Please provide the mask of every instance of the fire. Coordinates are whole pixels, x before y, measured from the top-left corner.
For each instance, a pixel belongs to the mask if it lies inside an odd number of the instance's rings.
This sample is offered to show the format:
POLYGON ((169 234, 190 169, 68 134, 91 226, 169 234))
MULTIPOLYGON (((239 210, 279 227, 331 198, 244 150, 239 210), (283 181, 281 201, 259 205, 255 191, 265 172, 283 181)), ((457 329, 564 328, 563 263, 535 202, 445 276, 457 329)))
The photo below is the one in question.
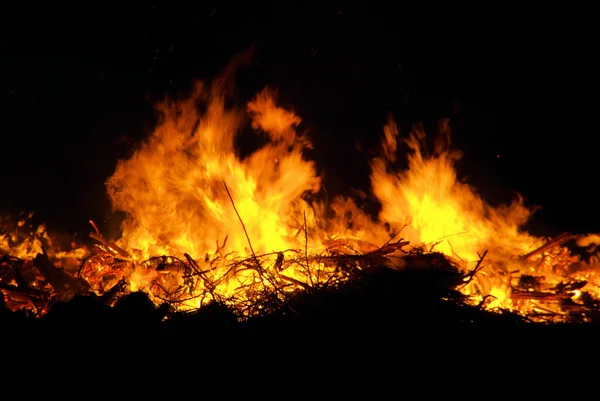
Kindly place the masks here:
POLYGON ((395 161, 399 137, 399 131, 394 121, 389 121, 384 130, 381 156, 371 161, 373 193, 383 206, 378 220, 398 227, 410 222, 403 230, 403 236, 413 243, 429 244, 467 270, 477 271, 476 278, 462 289, 465 294, 471 295, 473 300, 487 301, 489 309, 497 307, 519 311, 531 316, 546 313, 559 313, 561 305, 531 302, 532 292, 563 286, 573 286, 571 295, 576 298, 581 295, 576 288, 583 285, 595 298, 598 294, 597 259, 592 258, 588 264, 560 244, 576 239, 579 246, 590 246, 598 242, 598 235, 578 236, 565 235, 554 241, 553 246, 544 246, 546 240, 531 235, 521 229, 535 210, 525 206, 522 198, 518 197, 509 205, 493 208, 469 185, 458 180, 454 164, 462 155, 450 147, 450 133, 447 119, 440 123, 439 131, 433 154, 426 156, 425 133, 418 125, 402 142, 408 146, 408 170, 395 172, 391 167, 395 161), (478 270, 485 255, 488 267, 478 270), (514 292, 515 287, 527 293, 514 292), (532 285, 527 285, 527 280, 531 280, 532 285))
MULTIPOLYGON (((488 251, 487 258, 495 263, 494 279, 482 280, 486 294, 494 294, 499 304, 506 307, 508 269, 518 267, 511 258, 524 254, 542 245, 543 239, 533 237, 519 229, 529 220, 532 211, 525 206, 519 197, 511 205, 495 208, 487 204, 471 186, 458 180, 454 166, 461 154, 449 149, 450 135, 447 120, 440 123, 440 134, 432 156, 423 155, 425 134, 421 127, 417 127, 404 142, 409 147, 408 169, 402 172, 390 171, 388 166, 395 161, 395 154, 389 151, 397 147, 398 129, 392 120, 385 128, 383 157, 374 159, 371 164, 373 192, 382 205, 380 220, 398 226, 410 222, 404 230, 403 235, 412 242, 418 243, 435 244, 435 249, 452 258, 458 258, 464 267, 474 268, 484 250, 488 251)), ((482 271, 480 276, 490 273, 482 271)))
POLYGON ((206 115, 199 115, 196 104, 202 90, 200 86, 192 97, 180 104, 162 106, 165 118, 148 142, 129 160, 121 162, 106 185, 115 208, 128 212, 129 218, 123 227, 123 238, 118 244, 124 248, 138 251, 145 256, 187 252, 203 258, 207 251, 210 258, 214 257, 218 243, 227 242, 228 249, 244 256, 251 252, 243 229, 233 208, 234 204, 243 220, 248 236, 253 239, 254 251, 261 253, 284 249, 297 245, 292 238, 289 227, 293 219, 299 219, 309 206, 301 198, 302 193, 318 191, 320 183, 313 163, 302 159, 302 149, 310 143, 297 137, 293 127, 301 121, 295 115, 275 106, 271 93, 267 90, 259 94, 248 106, 248 111, 253 117, 252 126, 269 138, 270 143, 243 161, 236 156, 234 140, 243 120, 239 114, 225 109, 223 96, 213 94, 207 99, 209 103, 206 115))
MULTIPOLYGON (((288 249, 297 249, 305 236, 299 236, 304 217, 315 219, 311 209, 301 196, 305 193, 318 191, 320 184, 314 163, 303 159, 302 152, 311 142, 295 133, 295 128, 300 122, 300 118, 290 112, 276 106, 273 92, 267 89, 257 95, 247 106, 253 128, 268 139, 269 143, 243 160, 236 155, 235 140, 244 120, 243 115, 238 111, 227 110, 224 105, 225 99, 218 86, 207 91, 200 83, 188 99, 179 103, 165 103, 159 107, 165 118, 151 137, 131 159, 121 162, 107 184, 109 194, 115 207, 128 213, 128 219, 124 222, 122 239, 117 242, 118 247, 132 251, 140 261, 155 255, 172 255, 183 259, 185 253, 193 255, 201 270, 213 269, 215 259, 244 257, 253 253, 262 255, 288 249), (198 101, 207 102, 206 112, 202 115, 198 110, 198 101)), ((145 288, 146 277, 131 282, 134 287, 145 288)), ((231 295, 229 283, 224 283, 223 294, 231 295)))
POLYGON ((404 137, 392 119, 384 127, 379 156, 370 161, 372 194, 382 206, 378 216, 369 216, 351 199, 336 199, 328 204, 318 198, 323 186, 314 162, 305 158, 305 150, 312 146, 310 139, 297 131, 302 118, 277 103, 277 92, 266 87, 242 108, 227 107, 231 70, 210 84, 198 83, 184 100, 166 100, 156 107, 162 117, 152 133, 128 160, 121 160, 105 185, 115 210, 126 212, 121 237, 114 242, 105 239, 98 228, 90 235, 98 242, 91 251, 83 246, 56 253, 43 226, 23 237, 16 234, 24 221, 0 234, 0 251, 7 256, 2 263, 11 273, 0 277, 9 308, 28 308, 43 314, 44 302, 19 302, 16 295, 23 287, 55 290, 61 286, 69 295, 83 289, 102 295, 117 290, 147 292, 156 303, 168 301, 178 309, 195 309, 214 298, 233 304, 246 315, 254 313, 251 307, 270 290, 282 295, 343 278, 338 257, 350 257, 355 268, 364 269, 374 262, 402 269, 402 257, 411 249, 441 252, 469 274, 462 291, 476 303, 518 311, 525 314, 564 313, 562 302, 598 297, 597 260, 593 252, 598 236, 566 236, 551 242, 528 234, 522 228, 534 212, 519 198, 509 205, 493 207, 484 201, 474 188, 458 179, 454 165, 461 155, 450 147, 450 133, 447 120, 441 122, 433 152, 428 154, 423 128, 417 127, 404 137), (247 156, 240 155, 236 140, 248 125, 262 144, 247 156), (564 244, 571 239, 593 251, 588 261, 572 253, 564 244), (55 262, 56 271, 31 262, 40 253, 55 262), (393 166, 406 146, 409 168, 400 171, 393 166), (19 269, 30 272, 24 285, 19 269), (55 272, 52 281, 39 272, 55 272), (15 269, 14 259, 28 261, 15 269))

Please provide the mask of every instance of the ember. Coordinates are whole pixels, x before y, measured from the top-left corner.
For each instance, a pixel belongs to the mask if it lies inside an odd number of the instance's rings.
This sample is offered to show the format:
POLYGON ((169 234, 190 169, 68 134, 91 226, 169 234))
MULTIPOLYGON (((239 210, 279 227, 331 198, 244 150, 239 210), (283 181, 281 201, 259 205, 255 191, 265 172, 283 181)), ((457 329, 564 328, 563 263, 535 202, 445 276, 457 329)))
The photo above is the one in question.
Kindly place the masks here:
POLYGON ((120 161, 106 184, 114 209, 125 212, 121 238, 107 239, 92 221, 91 246, 74 244, 62 251, 44 226, 30 227, 27 217, 16 221, 3 220, 0 235, 0 287, 6 308, 38 317, 46 315, 55 303, 92 293, 107 305, 114 305, 127 294, 145 292, 154 305, 168 305, 173 312, 194 311, 212 303, 228 306, 239 320, 278 311, 299 293, 343 286, 365 273, 380 268, 403 271, 407 265, 456 273, 449 286, 461 291, 465 303, 492 311, 512 311, 535 321, 592 321, 599 315, 597 236, 565 234, 552 239, 536 238, 521 229, 533 212, 519 199, 498 209, 487 204, 472 187, 458 180, 453 164, 461 155, 450 147, 449 123, 442 120, 433 152, 426 151, 424 129, 417 127, 405 138, 391 119, 384 128, 379 156, 370 161, 372 193, 382 206, 379 216, 369 216, 351 199, 320 200, 321 182, 314 162, 305 158, 304 151, 312 146, 310 139, 296 131, 302 118, 277 103, 277 92, 266 87, 240 111, 226 106, 233 78, 231 67, 210 85, 201 82, 181 101, 168 100, 157 106, 163 117, 153 133, 129 159, 120 161), (244 159, 239 156, 234 141, 248 121, 256 133, 265 137, 265 144, 244 159), (406 149, 409 169, 400 171, 392 167, 406 149))

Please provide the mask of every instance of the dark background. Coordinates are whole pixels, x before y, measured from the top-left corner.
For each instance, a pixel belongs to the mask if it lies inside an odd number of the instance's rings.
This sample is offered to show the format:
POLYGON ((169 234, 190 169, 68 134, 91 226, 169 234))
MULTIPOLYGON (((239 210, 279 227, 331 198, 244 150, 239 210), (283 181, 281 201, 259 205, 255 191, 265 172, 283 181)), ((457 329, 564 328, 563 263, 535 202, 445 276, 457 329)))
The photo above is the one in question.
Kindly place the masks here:
POLYGON ((135 144, 152 130, 153 104, 167 93, 176 94, 189 88, 192 79, 213 78, 236 52, 255 46, 256 54, 252 65, 239 73, 238 98, 242 102, 266 85, 279 87, 281 102, 297 111, 316 143, 314 156, 325 171, 327 189, 335 194, 368 182, 367 158, 377 145, 389 112, 406 128, 419 121, 432 128, 441 117, 452 117, 454 146, 465 152, 458 171, 492 203, 509 201, 515 191, 524 195, 529 205, 541 205, 531 228, 538 234, 553 235, 563 231, 600 231, 600 217, 595 195, 598 144, 596 35, 591 6, 555 6, 506 2, 456 5, 443 2, 396 3, 271 2, 251 1, 244 3, 211 2, 169 6, 158 3, 134 6, 91 2, 87 5, 46 5, 2 6, 0 45, 0 152, 0 212, 34 211, 54 229, 87 233, 89 218, 107 225, 112 216, 103 185, 120 158, 127 156, 135 144), (355 142, 361 143, 364 152, 357 152, 355 142))

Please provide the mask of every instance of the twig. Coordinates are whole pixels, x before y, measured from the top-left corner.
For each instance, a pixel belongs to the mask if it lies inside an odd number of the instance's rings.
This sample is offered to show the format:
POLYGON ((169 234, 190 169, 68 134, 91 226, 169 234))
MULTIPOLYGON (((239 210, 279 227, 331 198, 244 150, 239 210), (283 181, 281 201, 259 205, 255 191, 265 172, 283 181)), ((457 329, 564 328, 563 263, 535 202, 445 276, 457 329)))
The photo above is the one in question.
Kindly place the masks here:
POLYGON ((431 245, 428 252, 431 253, 432 253, 434 248, 441 243, 442 243, 442 240, 438 240, 440 241, 430 243, 431 245))
POLYGON ((458 232, 450 234, 445 235, 437 238, 439 239, 441 243, 441 240, 454 236, 464 234, 470 233, 469 232, 467 229, 466 231, 458 232))
POLYGON ((194 271, 201 277, 205 284, 208 289, 209 292, 213 298, 213 300, 216 300, 217 298, 214 293, 215 288, 214 287, 213 283, 209 280, 199 268, 197 264, 193 258, 188 254, 184 252, 184 255, 188 261, 194 271))
POLYGON ((453 247, 449 241, 448 244, 449 245, 453 255, 462 262, 464 263, 464 259, 461 257, 455 252, 453 247))
POLYGON ((260 268, 261 267, 260 263, 254 251, 248 234, 244 223, 235 205, 234 201, 226 184, 225 181, 222 181, 233 207, 236 214, 240 222, 248 242, 250 250, 252 254, 254 260, 257 264, 260 268))
POLYGON ((95 230, 96 232, 96 234, 101 235, 101 233, 98 227, 93 220, 89 220, 89 222, 95 230))
POLYGON ((401 231, 409 225, 409 223, 405 223, 399 230, 392 234, 388 240, 380 247, 382 249, 392 241, 401 231))
POLYGON ((222 245, 219 245, 218 239, 217 237, 216 243, 217 247, 215 252, 221 256, 222 256, 221 253, 224 249, 226 245, 228 238, 228 233, 225 237, 222 245))
POLYGON ((312 287, 309 285, 291 277, 280 274, 280 277, 285 280, 294 284, 302 287, 306 290, 310 290, 312 287))
POLYGON ((308 254, 308 234, 306 216, 306 212, 304 211, 303 215, 304 219, 304 223, 305 241, 305 252, 306 266, 307 272, 311 285, 314 285, 312 278, 312 275, 310 269, 310 264, 308 254))
POLYGON ((484 259, 488 252, 488 250, 486 250, 481 256, 474 269, 465 276, 465 277, 469 279, 461 286, 457 288, 462 288, 464 287, 471 282, 472 278, 483 268, 482 263, 484 259))

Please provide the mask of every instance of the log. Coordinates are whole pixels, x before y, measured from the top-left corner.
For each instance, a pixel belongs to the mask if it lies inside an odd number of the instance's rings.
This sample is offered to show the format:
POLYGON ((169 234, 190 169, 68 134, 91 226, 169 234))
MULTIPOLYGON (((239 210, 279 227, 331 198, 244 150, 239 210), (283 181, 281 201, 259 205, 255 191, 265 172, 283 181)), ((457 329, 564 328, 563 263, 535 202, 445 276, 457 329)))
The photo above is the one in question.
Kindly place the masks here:
POLYGON ((57 293, 63 294, 70 290, 79 293, 87 292, 90 288, 89 284, 85 281, 83 279, 75 278, 66 273, 61 269, 57 268, 48 258, 46 254, 38 253, 34 261, 34 265, 47 280, 57 293))

